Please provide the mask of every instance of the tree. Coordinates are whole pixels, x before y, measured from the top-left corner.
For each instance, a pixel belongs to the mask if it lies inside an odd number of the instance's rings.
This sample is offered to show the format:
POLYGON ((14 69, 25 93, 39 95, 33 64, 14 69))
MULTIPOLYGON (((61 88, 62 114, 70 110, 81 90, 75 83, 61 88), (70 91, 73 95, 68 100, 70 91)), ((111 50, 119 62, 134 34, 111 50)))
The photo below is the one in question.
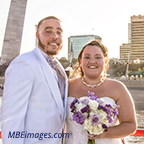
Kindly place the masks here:
POLYGON ((140 67, 139 66, 138 71, 142 71, 140 67))
POLYGON ((67 59, 65 57, 61 57, 59 60, 61 64, 62 64, 64 68, 68 67, 69 63, 67 59))
POLYGON ((67 62, 69 61, 65 58, 67 57, 62 57, 58 60, 61 62, 67 62))

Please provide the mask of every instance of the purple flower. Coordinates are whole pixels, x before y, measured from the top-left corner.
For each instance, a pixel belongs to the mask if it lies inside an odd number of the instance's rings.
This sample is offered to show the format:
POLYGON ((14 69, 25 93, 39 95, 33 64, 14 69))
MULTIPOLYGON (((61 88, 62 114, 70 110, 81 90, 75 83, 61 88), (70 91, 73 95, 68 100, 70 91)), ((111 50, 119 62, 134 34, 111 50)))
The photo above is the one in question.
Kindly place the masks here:
POLYGON ((89 103, 89 99, 87 98, 85 98, 81 100, 81 103, 87 105, 89 103))
POLYGON ((113 113, 113 115, 114 113, 113 118, 118 115, 118 110, 116 108, 113 113))
POLYGON ((108 131, 108 127, 104 124, 103 123, 102 127, 106 133, 108 131))
POLYGON ((90 114, 88 112, 87 118, 91 117, 90 116, 90 114))
POLYGON ((111 108, 113 108, 110 104, 106 104, 106 107, 111 108))
POLYGON ((78 99, 76 97, 71 104, 70 107, 72 109, 74 107, 75 103, 79 102, 78 101, 78 99))
POLYGON ((91 100, 97 100, 98 97, 93 95, 95 95, 95 93, 93 92, 88 91, 88 98, 89 96, 91 100))
POLYGON ((103 100, 99 99, 97 99, 97 101, 99 104, 103 104, 104 103, 103 100))
POLYGON ((96 96, 90 96, 90 99, 93 100, 97 100, 98 97, 96 96))
POLYGON ((88 97, 93 96, 96 94, 93 92, 88 91, 88 97))
POLYGON ((72 107, 74 108, 70 111, 73 113, 75 113, 75 107, 72 107))
POLYGON ((81 109, 82 114, 83 113, 87 112, 87 108, 88 110, 87 106, 81 109))
POLYGON ((118 113, 118 107, 120 106, 114 105, 113 114, 113 118, 118 115, 119 111, 118 113))
POLYGON ((104 106, 99 104, 98 108, 101 109, 106 112, 107 110, 105 106, 104 108, 104 106))
POLYGON ((107 104, 106 106, 100 105, 99 104, 98 108, 103 110, 104 111, 108 114, 113 114, 111 112, 111 108, 107 107, 107 104))
POLYGON ((107 114, 107 118, 110 124, 111 123, 113 122, 112 118, 108 115, 107 114))
POLYGON ((91 119, 91 123, 92 125, 96 125, 100 123, 101 120, 100 115, 99 115, 95 113, 95 115, 94 113, 91 119))
POLYGON ((85 119, 85 117, 79 112, 75 112, 77 113, 73 114, 73 121, 77 121, 76 122, 82 125, 84 123, 85 119))
POLYGON ((111 123, 113 122, 112 116, 114 118, 117 114, 118 116, 118 112, 117 105, 111 106, 113 105, 107 104, 104 106, 99 104, 98 108, 101 109, 107 113, 107 118, 110 124, 111 123))
POLYGON ((89 115, 90 111, 90 108, 88 104, 87 106, 81 109, 82 114, 83 113, 87 112, 85 113, 88 113, 87 118, 89 118, 90 114, 89 115))
POLYGON ((81 109, 82 114, 83 113, 88 112, 86 113, 90 113, 90 108, 88 104, 87 106, 81 109))
POLYGON ((117 105, 113 105, 113 106, 109 104, 107 104, 106 107, 106 112, 109 117, 113 117, 114 118, 117 114, 118 116, 118 106, 117 105))
POLYGON ((107 107, 105 107, 106 113, 112 116, 113 115, 112 110, 111 108, 107 107))

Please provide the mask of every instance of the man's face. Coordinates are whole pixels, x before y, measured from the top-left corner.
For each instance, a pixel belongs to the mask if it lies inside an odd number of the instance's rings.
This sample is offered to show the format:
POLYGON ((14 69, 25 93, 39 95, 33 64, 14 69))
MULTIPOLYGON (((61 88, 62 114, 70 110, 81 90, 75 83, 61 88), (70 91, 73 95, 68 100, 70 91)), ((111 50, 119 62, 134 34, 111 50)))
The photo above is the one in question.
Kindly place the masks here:
POLYGON ((39 48, 47 54, 53 57, 53 56, 58 54, 62 47, 62 36, 63 32, 61 24, 61 22, 55 19, 47 19, 49 20, 44 20, 39 27, 38 32, 37 30, 36 36, 38 40, 38 44, 39 48))

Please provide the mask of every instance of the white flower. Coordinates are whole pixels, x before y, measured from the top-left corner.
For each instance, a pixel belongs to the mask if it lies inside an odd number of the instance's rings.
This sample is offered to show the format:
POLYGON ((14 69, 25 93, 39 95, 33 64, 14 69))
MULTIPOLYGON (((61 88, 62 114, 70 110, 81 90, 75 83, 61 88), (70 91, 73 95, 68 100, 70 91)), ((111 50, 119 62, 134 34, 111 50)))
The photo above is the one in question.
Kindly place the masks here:
POLYGON ((102 111, 104 110, 100 110, 96 112, 101 116, 101 119, 107 118, 107 116, 106 112, 102 111))
POLYGON ((102 111, 104 110, 100 110, 96 112, 101 116, 101 122, 107 125, 108 125, 109 121, 108 121, 106 112, 102 111))
POLYGON ((97 110, 99 103, 98 102, 94 100, 90 100, 88 104, 89 104, 90 108, 91 109, 95 111, 97 110))
POLYGON ((103 129, 101 123, 97 125, 92 125, 90 121, 91 119, 91 117, 85 120, 83 126, 84 124, 84 129, 85 129, 91 134, 98 135, 102 133, 103 133, 104 130, 103 129))
POLYGON ((104 130, 103 129, 101 124, 97 124, 99 125, 95 125, 92 130, 92 132, 94 135, 98 135, 102 133, 103 133, 104 130))
POLYGON ((83 126, 84 124, 84 128, 88 131, 92 130, 93 127, 90 122, 91 117, 85 120, 83 126))
POLYGON ((81 103, 79 103, 75 105, 77 109, 77 111, 81 111, 81 109, 85 107, 85 105, 81 103))

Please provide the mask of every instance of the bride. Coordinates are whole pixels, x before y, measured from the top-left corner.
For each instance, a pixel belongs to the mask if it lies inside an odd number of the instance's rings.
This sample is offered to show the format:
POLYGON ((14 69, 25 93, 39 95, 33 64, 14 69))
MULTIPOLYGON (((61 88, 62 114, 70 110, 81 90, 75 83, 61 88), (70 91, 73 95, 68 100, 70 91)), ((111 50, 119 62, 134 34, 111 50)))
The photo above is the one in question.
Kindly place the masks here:
POLYGON ((136 120, 134 103, 132 98, 129 92, 123 83, 119 82, 119 81, 106 78, 105 75, 106 71, 108 67, 108 52, 106 47, 99 41, 94 40, 84 46, 80 53, 78 57, 78 60, 81 77, 69 80, 69 85, 68 103, 67 114, 67 132, 71 134, 70 135, 66 140, 66 144, 87 144, 88 137, 90 139, 95 139, 95 143, 98 144, 122 144, 122 143, 121 139, 135 132, 135 131, 137 127, 136 120), (70 109, 70 105, 74 98, 78 98, 83 97, 88 95, 88 91, 93 92, 94 92, 97 97, 99 98, 103 98, 107 104, 115 104, 120 105, 118 109, 119 113, 111 125, 109 125, 108 130, 107 132, 103 132, 102 134, 98 135, 94 135, 92 136, 87 134, 86 130, 84 129, 82 125, 77 124, 76 122, 72 120, 72 114, 70 109))

